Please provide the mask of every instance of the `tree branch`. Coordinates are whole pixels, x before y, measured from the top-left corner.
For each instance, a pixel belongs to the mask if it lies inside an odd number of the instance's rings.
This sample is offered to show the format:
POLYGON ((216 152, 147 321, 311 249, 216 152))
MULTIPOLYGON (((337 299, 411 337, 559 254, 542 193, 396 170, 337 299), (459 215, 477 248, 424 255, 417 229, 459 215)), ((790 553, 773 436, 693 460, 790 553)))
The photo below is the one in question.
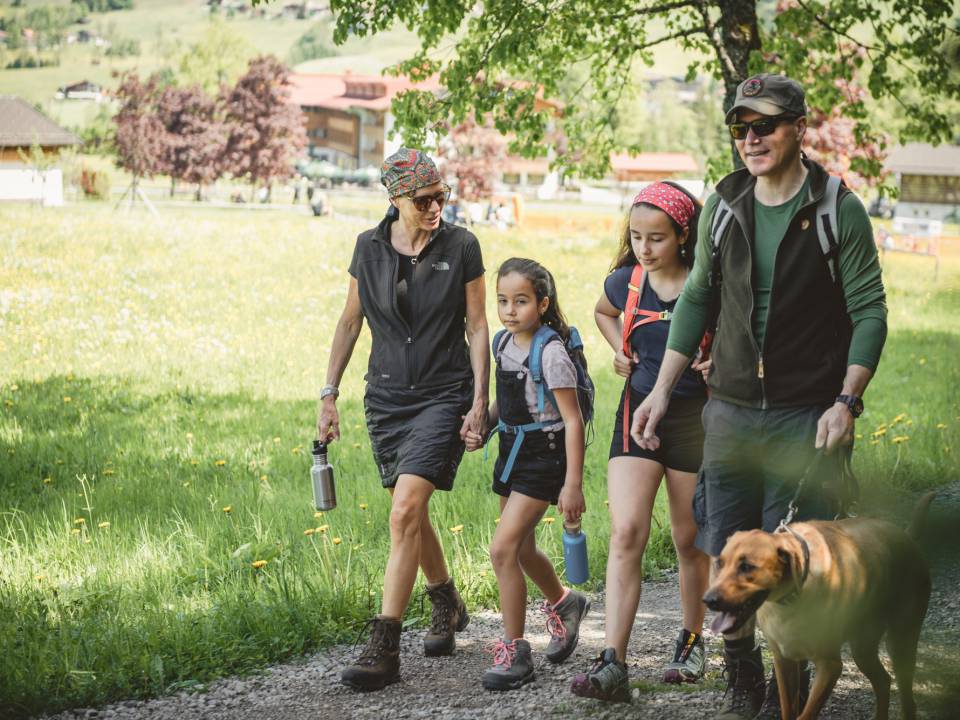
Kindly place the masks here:
POLYGON ((698 34, 708 34, 705 27, 701 26, 680 31, 654 40, 633 46, 634 51, 642 50, 673 40, 698 34))
POLYGON ((696 4, 704 23, 704 31, 707 35, 721 63, 722 69, 725 75, 732 80, 739 79, 735 64, 724 46, 716 25, 710 18, 706 0, 697 0, 696 4))
POLYGON ((697 0, 680 0, 675 2, 658 4, 651 6, 639 8, 632 8, 626 12, 609 15, 603 18, 607 21, 620 21, 629 19, 644 15, 663 13, 688 7, 694 7, 698 5, 697 0))

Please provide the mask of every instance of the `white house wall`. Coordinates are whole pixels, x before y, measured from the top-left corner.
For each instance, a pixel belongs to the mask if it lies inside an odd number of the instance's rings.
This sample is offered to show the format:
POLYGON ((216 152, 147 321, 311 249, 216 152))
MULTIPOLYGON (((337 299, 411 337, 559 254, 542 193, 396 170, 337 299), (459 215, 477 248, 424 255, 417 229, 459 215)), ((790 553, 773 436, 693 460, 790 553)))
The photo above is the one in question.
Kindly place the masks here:
POLYGON ((63 205, 63 194, 62 171, 58 169, 52 169, 42 172, 20 167, 0 167, 0 201, 28 201, 41 202, 46 206, 58 206, 63 205))

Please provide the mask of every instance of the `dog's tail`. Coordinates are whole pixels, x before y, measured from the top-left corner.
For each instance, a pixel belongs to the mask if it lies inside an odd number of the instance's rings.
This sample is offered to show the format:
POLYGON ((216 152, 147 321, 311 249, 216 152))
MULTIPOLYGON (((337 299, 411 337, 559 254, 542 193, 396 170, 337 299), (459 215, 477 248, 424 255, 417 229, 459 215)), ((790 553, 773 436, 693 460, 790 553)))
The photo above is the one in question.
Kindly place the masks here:
POLYGON ((906 534, 916 542, 919 538, 927 516, 929 507, 936 494, 934 491, 930 491, 921 498, 915 507, 909 524, 906 530, 906 534))

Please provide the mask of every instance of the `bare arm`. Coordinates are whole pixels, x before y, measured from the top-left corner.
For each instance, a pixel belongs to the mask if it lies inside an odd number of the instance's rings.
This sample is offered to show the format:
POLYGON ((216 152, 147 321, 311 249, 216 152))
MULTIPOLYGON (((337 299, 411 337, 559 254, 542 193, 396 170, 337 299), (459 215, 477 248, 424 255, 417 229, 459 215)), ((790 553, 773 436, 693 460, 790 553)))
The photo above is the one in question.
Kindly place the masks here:
POLYGON ((615 353, 613 363, 615 372, 623 378, 629 378, 638 359, 634 357, 628 357, 623 353, 622 344, 622 337, 623 329, 621 317, 621 311, 610 302, 605 293, 602 293, 596 305, 594 313, 596 325, 615 353))
POLYGON ((474 377, 474 399, 472 407, 465 417, 460 433, 461 438, 465 439, 468 429, 482 436, 486 431, 488 421, 489 381, 490 364, 489 357, 489 335, 485 307, 485 293, 484 274, 465 284, 466 306, 466 331, 470 354, 470 359, 474 377))
MULTIPOLYGON (((329 356, 325 385, 338 386, 346 369, 363 325, 363 317, 356 278, 350 278, 345 306, 337 323, 329 356)), ((318 437, 329 443, 340 438, 339 418, 336 406, 336 396, 328 395, 321 403, 321 408, 317 423, 318 437)))
MULTIPOLYGON (((826 452, 830 452, 838 445, 848 445, 853 441, 854 419, 848 406, 842 403, 836 403, 823 413, 818 422, 815 444, 815 448, 826 447, 826 452)), ((873 371, 861 365, 848 365, 841 393, 861 397, 873 376, 873 371)))
POLYGON ((576 521, 585 510, 585 502, 582 490, 584 453, 584 426, 575 388, 558 388, 553 391, 565 429, 566 474, 564 484, 558 503, 558 511, 562 513, 568 521, 576 521))

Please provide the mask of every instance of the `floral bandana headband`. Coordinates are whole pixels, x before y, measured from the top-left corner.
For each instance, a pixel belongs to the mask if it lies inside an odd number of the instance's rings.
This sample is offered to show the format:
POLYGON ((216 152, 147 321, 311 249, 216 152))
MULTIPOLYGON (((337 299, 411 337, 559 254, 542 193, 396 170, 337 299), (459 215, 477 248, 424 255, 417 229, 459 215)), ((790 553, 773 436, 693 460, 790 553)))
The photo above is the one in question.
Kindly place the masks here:
POLYGON ((685 193, 670 185, 662 182, 657 182, 648 186, 639 192, 634 199, 632 204, 646 203, 658 208, 667 214, 682 228, 687 228, 695 212, 695 207, 693 202, 685 193))
POLYGON ((433 160, 424 153, 418 150, 407 148, 401 148, 382 163, 380 181, 385 187, 391 199, 399 196, 411 194, 421 188, 441 182, 441 178, 433 160))

